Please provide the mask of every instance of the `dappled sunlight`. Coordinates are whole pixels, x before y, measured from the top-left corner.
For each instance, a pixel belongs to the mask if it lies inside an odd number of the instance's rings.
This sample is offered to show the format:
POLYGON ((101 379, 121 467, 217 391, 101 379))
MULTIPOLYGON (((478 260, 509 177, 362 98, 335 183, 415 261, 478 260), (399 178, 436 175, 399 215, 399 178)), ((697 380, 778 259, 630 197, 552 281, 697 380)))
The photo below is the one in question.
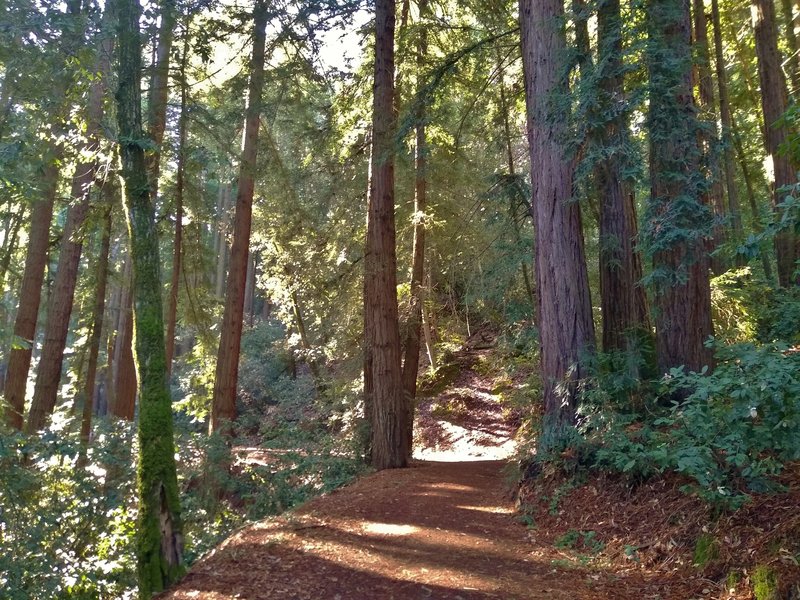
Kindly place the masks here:
POLYGON ((386 523, 381 523, 370 522, 362 524, 361 528, 367 533, 382 535, 397 536, 406 536, 419 531, 419 528, 411 525, 402 525, 386 523))

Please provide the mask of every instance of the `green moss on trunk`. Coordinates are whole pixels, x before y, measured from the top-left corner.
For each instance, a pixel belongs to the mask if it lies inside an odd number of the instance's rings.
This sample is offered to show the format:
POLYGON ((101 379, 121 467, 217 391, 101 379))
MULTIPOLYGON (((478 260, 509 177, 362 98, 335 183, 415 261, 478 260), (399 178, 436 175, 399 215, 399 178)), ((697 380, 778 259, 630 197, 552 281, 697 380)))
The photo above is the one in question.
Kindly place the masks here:
POLYGON ((138 426, 139 458, 137 478, 139 513, 137 528, 137 560, 140 598, 147 599, 173 582, 182 574, 182 531, 174 449, 171 401, 167 383, 158 238, 155 223, 155 214, 149 187, 144 149, 147 145, 142 129, 140 77, 141 69, 141 44, 139 28, 140 7, 137 0, 117 0, 119 52, 117 107, 119 134, 119 146, 125 190, 124 195, 133 267, 134 328, 135 356, 139 387, 139 421, 138 426))

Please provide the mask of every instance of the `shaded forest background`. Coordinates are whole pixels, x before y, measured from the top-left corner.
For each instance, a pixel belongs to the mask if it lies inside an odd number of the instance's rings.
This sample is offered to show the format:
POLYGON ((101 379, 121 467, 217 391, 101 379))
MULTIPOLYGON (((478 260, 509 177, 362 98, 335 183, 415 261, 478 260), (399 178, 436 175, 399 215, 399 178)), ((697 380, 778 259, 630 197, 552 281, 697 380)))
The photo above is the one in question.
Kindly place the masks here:
POLYGON ((671 473, 715 512, 736 511, 758 493, 781 493, 775 477, 800 456, 798 255, 800 58, 796 28, 800 4, 787 0, 612 0, 432 1, 218 3, 169 0, 154 2, 0 1, 0 345, 4 420, 0 439, 0 584, 12 598, 147 597, 174 581, 190 564, 245 521, 277 513, 350 480, 364 469, 405 466, 413 453, 413 400, 452 375, 454 352, 477 331, 490 330, 499 339, 491 370, 523 376, 524 384, 504 394, 505 409, 518 420, 519 463, 524 477, 534 478, 547 468, 610 472, 633 485, 671 473))

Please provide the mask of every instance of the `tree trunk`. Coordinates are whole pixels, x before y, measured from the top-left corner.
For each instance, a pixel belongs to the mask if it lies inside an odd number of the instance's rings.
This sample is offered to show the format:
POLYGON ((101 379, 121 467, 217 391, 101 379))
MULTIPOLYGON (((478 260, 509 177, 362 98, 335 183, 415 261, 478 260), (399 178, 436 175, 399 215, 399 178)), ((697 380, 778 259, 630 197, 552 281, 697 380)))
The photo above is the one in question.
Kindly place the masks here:
POLYGON ((581 363, 584 353, 591 352, 594 345, 594 331, 579 204, 571 201, 575 160, 567 155, 561 141, 567 138, 565 115, 554 114, 553 96, 564 97, 568 92, 562 61, 566 53, 566 41, 563 26, 563 3, 559 0, 520 0, 520 20, 528 136, 531 160, 532 198, 532 213, 534 224, 537 303, 537 318, 540 334, 542 380, 545 417, 544 430, 551 441, 544 441, 544 445, 557 444, 562 429, 573 426, 577 397, 576 382, 584 373, 581 363))
MULTIPOLYGON (((773 0, 753 0, 751 7, 751 14, 755 37, 761 93, 761 102, 764 124, 764 135, 765 149, 773 170, 767 174, 772 186, 772 199, 773 211, 777 214, 782 198, 781 188, 795 183, 797 179, 789 158, 785 153, 778 152, 780 147, 787 139, 787 129, 785 125, 775 125, 787 109, 787 94, 777 46, 777 30, 773 0)), ((795 275, 795 262, 797 258, 796 236, 790 231, 783 231, 776 235, 775 242, 778 270, 778 278, 780 286, 787 286, 797 283, 795 275)))
POLYGON ((175 346, 177 311, 181 269, 182 269, 183 201, 187 132, 187 93, 186 68, 188 57, 188 46, 189 38, 188 26, 185 35, 180 70, 181 101, 179 123, 179 144, 175 196, 175 218, 172 273, 167 316, 166 349, 167 377, 171 377, 175 346))
POLYGON ((24 272, 19 296, 20 300, 13 332, 14 340, 9 356, 5 388, 5 400, 7 404, 5 419, 8 425, 16 429, 22 429, 27 382, 33 348, 49 246, 49 235, 59 176, 59 163, 63 154, 61 147, 51 146, 52 156, 44 167, 43 182, 43 197, 33 204, 24 272))
POLYGON ((372 129, 371 170, 364 267, 365 403, 369 408, 371 423, 371 463, 377 469, 407 467, 410 450, 408 446, 408 409, 402 386, 400 344, 396 287, 396 239, 394 215, 394 166, 396 119, 394 111, 394 54, 395 4, 393 0, 376 0, 375 8, 376 22, 372 129))
POLYGON ((95 293, 95 302, 91 320, 91 330, 89 336, 89 353, 87 371, 84 392, 80 435, 81 445, 81 463, 85 464, 86 451, 90 438, 96 377, 99 353, 102 336, 103 321, 108 274, 114 192, 114 183, 110 181, 105 184, 103 189, 106 204, 105 208, 106 212, 97 266, 97 281, 95 293))
POLYGON ((230 184, 221 184, 220 191, 220 196, 218 200, 219 215, 218 216, 219 231, 216 238, 217 242, 216 246, 217 250, 217 265, 215 282, 216 288, 216 298, 223 300, 225 285, 225 271, 227 248, 228 211, 230 204, 230 200, 231 188, 230 184))
MULTIPOLYGON (((37 373, 35 389, 26 430, 33 433, 45 426, 54 409, 57 399, 67 338, 83 244, 81 231, 89 211, 90 198, 99 164, 99 159, 96 155, 92 159, 79 163, 73 176, 71 190, 72 204, 68 210, 62 238, 57 270, 48 308, 44 341, 37 373)), ((111 25, 110 12, 106 11, 101 25, 100 42, 96 50, 95 71, 101 75, 90 87, 86 111, 86 144, 84 150, 94 154, 100 150, 100 135, 104 111, 103 102, 106 95, 113 39, 106 34, 111 25)))
POLYGON ((174 582, 183 573, 182 554, 182 529, 174 450, 172 411, 166 372, 159 252, 154 205, 152 201, 145 155, 140 141, 144 138, 141 113, 140 75, 141 71, 140 8, 137 0, 117 0, 119 53, 118 66, 117 117, 119 132, 119 145, 125 189, 125 204, 134 276, 134 316, 140 407, 138 431, 139 455, 137 484, 139 500, 137 530, 137 562, 139 597, 145 600, 174 582))
POLYGON ((723 154, 725 178, 725 185, 727 193, 727 205, 728 211, 731 216, 734 233, 737 240, 742 239, 743 231, 738 193, 735 182, 735 170, 733 153, 731 107, 728 92, 728 86, 725 60, 724 57, 718 0, 712 0, 712 18, 716 67, 716 72, 720 103, 721 137, 723 145, 723 154))
MULTIPOLYGON (((703 154, 705 171, 709 180, 705 202, 713 209, 716 219, 712 238, 709 244, 711 252, 725 243, 725 231, 722 225, 725 214, 723 190, 721 181, 719 160, 717 154, 718 141, 716 107, 709 49, 707 17, 706 17, 704 0, 694 0, 694 46, 697 59, 696 66, 698 74, 699 105, 700 111, 706 121, 707 128, 701 130, 699 138, 703 154)), ((720 274, 726 270, 727 266, 720 256, 711 256, 710 261, 712 271, 716 274, 720 274)))
MULTIPOLYGON (((427 209, 427 160, 428 148, 426 138, 424 103, 420 103, 415 115, 416 123, 414 229, 411 275, 410 280, 410 312, 405 343, 405 353, 402 369, 402 385, 408 412, 405 423, 407 428, 406 441, 408 452, 412 453, 413 441, 414 412, 419 364, 423 293, 425 252, 425 213, 427 209)), ((416 60, 418 72, 422 73, 427 63, 427 25, 424 21, 428 8, 428 0, 418 0, 420 27, 417 43, 417 55, 416 60)))
POLYGON ((627 113, 617 105, 624 96, 622 53, 622 24, 619 0, 605 0, 598 6, 598 24, 597 99, 592 120, 600 124, 590 135, 600 151, 600 158, 594 168, 594 176, 600 198, 599 211, 601 311, 603 322, 602 342, 604 351, 631 349, 635 335, 649 330, 649 318, 644 290, 639 284, 642 273, 634 241, 637 236, 633 187, 622 175, 625 148, 629 145, 627 113))
POLYGON ((210 431, 231 434, 231 423, 236 417, 236 406, 240 345, 243 321, 244 295, 248 262, 254 188, 264 73, 265 51, 265 32, 267 21, 267 10, 262 0, 257 0, 254 10, 254 31, 253 50, 250 66, 250 77, 244 136, 238 184, 233 236, 225 298, 225 304, 218 355, 210 425, 210 431))
POLYGON ((650 108, 649 112, 651 196, 648 203, 646 219, 646 234, 653 257, 655 292, 658 366, 664 372, 684 364, 688 370, 697 371, 712 363, 712 352, 703 344, 713 332, 710 307, 709 260, 705 241, 713 222, 713 213, 701 200, 705 185, 697 176, 700 154, 697 139, 699 127, 692 94, 691 19, 689 0, 650 0, 648 7, 648 43, 647 54, 650 77, 650 108))
POLYGON ((113 365, 109 399, 109 412, 112 416, 129 421, 133 421, 135 413, 135 406, 137 387, 136 369, 133 354, 132 267, 132 259, 128 255, 123 269, 119 311, 113 350, 113 365))
POLYGON ((170 59, 176 21, 176 12, 174 0, 162 0, 160 8, 160 22, 154 60, 150 82, 148 105, 148 132, 157 150, 148 155, 148 171, 150 175, 151 192, 155 201, 157 199, 161 159, 162 153, 161 148, 166 127, 166 116, 169 87, 169 71, 170 59))

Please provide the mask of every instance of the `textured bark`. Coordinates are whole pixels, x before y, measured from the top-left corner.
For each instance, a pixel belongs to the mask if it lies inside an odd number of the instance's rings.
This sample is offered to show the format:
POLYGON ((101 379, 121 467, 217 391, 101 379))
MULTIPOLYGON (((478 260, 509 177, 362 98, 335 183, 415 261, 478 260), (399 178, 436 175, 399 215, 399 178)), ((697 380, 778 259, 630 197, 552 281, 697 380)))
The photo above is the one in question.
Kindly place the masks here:
POLYGON ((100 248, 97 263, 97 280, 95 294, 95 301, 91 319, 91 330, 89 336, 89 352, 85 383, 80 435, 82 463, 85 459, 85 453, 90 439, 97 370, 102 334, 108 274, 114 192, 114 186, 113 182, 106 182, 103 191, 106 196, 105 216, 100 248))
POLYGON ((622 175, 624 148, 629 144, 627 116, 617 105, 624 96, 622 54, 622 25, 619 0, 604 0, 598 7, 598 70, 597 75, 598 95, 592 120, 605 123, 590 133, 594 143, 600 148, 614 150, 604 152, 594 168, 594 175, 600 199, 599 208, 601 314, 603 318, 602 344, 605 351, 628 349, 636 336, 649 329, 649 318, 644 290, 639 284, 642 275, 640 258, 634 244, 637 234, 633 187, 622 175))
POLYGON ((146 161, 141 141, 145 137, 142 126, 140 81, 141 65, 141 42, 139 29, 140 7, 137 0, 117 0, 119 53, 118 67, 117 116, 125 202, 134 278, 133 286, 136 351, 140 405, 138 428, 139 456, 137 486, 139 500, 137 530, 137 567, 140 598, 144 600, 171 584, 182 574, 182 529, 174 452, 172 411, 166 372, 159 251, 154 204, 151 197, 146 161))
POLYGON ((132 263, 129 255, 123 269, 119 308, 115 338, 113 348, 113 364, 109 398, 109 414, 115 417, 129 421, 134 419, 137 388, 136 370, 133 354, 133 322, 132 299, 132 263))
POLYGON ((535 235, 535 260, 538 322, 540 335, 541 361, 546 431, 549 438, 558 438, 560 428, 572 426, 575 417, 576 397, 575 381, 584 373, 581 364, 582 355, 592 350, 595 341, 579 204, 571 201, 575 159, 566 155, 561 141, 567 138, 565 116, 554 114, 552 96, 567 94, 567 85, 560 62, 566 51, 565 33, 562 28, 563 4, 560 0, 520 0, 520 19, 528 133, 533 191, 531 203, 535 235))
MULTIPOLYGON (((725 230, 721 223, 725 217, 724 197, 717 148, 720 141, 716 127, 717 118, 716 111, 716 102, 711 67, 707 20, 704 0, 694 0, 694 44, 698 76, 699 108, 708 126, 700 132, 700 141, 704 156, 704 164, 709 183, 704 202, 713 208, 717 222, 713 230, 713 237, 709 242, 709 250, 713 251, 725 242, 725 230)), ((726 270, 727 266, 720 256, 710 257, 712 271, 718 275, 726 270)))
POLYGON ((396 128, 396 117, 394 113, 394 55, 395 3, 391 0, 376 0, 376 23, 373 98, 371 169, 364 268, 365 402, 371 422, 371 463, 377 469, 404 467, 408 464, 408 410, 402 387, 400 345, 396 288, 396 239, 394 215, 394 139, 396 128))
MULTIPOLYGON (((425 115, 424 106, 421 102, 416 112, 415 143, 415 181, 413 246, 410 282, 410 309, 402 370, 402 385, 408 412, 406 419, 407 435, 407 450, 411 453, 413 442, 414 411, 419 365, 422 313, 425 253, 425 225, 424 216, 427 209, 427 161, 428 147, 426 138, 425 115)), ((423 21, 427 14, 428 8, 428 0, 417 0, 420 19, 420 28, 417 41, 417 69, 421 74, 426 66, 428 46, 426 25, 423 21)))
POLYGON ((80 164, 73 179, 72 194, 75 202, 68 211, 62 239, 56 275, 52 288, 47 314, 44 340, 37 372, 34 395, 25 428, 27 432, 34 432, 44 427, 53 411, 57 400, 63 361, 72 310, 83 241, 80 231, 88 213, 90 189, 94 179, 94 165, 80 164))
POLYGON ((691 72, 691 20, 689 0, 650 0, 648 14, 648 64, 650 75, 650 109, 649 114, 651 195, 648 208, 648 234, 651 245, 656 249, 653 256, 654 272, 659 275, 655 292, 658 366, 664 372, 681 365, 694 372, 712 363, 712 352, 703 344, 713 332, 710 305, 709 263, 704 234, 713 217, 710 210, 702 204, 703 183, 696 178, 700 154, 697 142, 698 126, 692 91, 691 72), (675 236, 667 241, 664 236, 675 236))
POLYGON ((253 49, 250 65, 250 76, 244 135, 237 193, 229 269, 225 293, 225 304, 217 362, 210 426, 210 432, 231 433, 230 424, 236 417, 236 405, 240 346, 243 323, 244 294, 246 282, 252 214, 252 206, 257 155, 265 61, 265 31, 267 20, 266 5, 258 0, 254 9, 254 32, 253 49))
POLYGON ((180 70, 180 93, 181 99, 179 123, 179 141, 175 196, 175 222, 174 231, 172 272, 168 304, 166 334, 166 349, 167 377, 171 377, 173 360, 175 351, 175 342, 178 298, 182 265, 183 207, 183 202, 187 132, 187 95, 186 66, 188 58, 188 44, 189 38, 187 32, 184 42, 180 70))
MULTIPOLYGON (((773 0, 753 0, 751 7, 752 24, 754 28, 764 126, 764 141, 766 153, 772 164, 772 173, 767 173, 772 186, 772 202, 774 212, 778 211, 777 205, 782 202, 781 188, 796 182, 796 175, 787 155, 778 151, 780 147, 787 139, 787 129, 785 125, 775 125, 786 111, 788 104, 786 87, 777 46, 777 28, 773 0)), ((798 282, 794 275, 797 256, 796 236, 791 231, 785 231, 776 235, 775 242, 778 270, 778 281, 781 286, 788 286, 798 282)))
POLYGON ((49 234, 59 176, 58 164, 63 153, 60 148, 52 146, 53 157, 47 160, 43 176, 43 196, 33 205, 31 218, 24 272, 19 296, 20 300, 14 327, 15 345, 10 349, 5 387, 5 399, 7 404, 5 420, 8 425, 16 429, 22 429, 26 389, 41 298, 49 245, 49 234))
POLYGON ((727 194, 727 210, 731 217, 734 234, 738 240, 743 236, 743 231, 738 191, 735 182, 735 169, 733 153, 731 106, 730 105, 726 67, 723 51, 719 6, 718 0, 712 0, 712 21, 714 36, 714 52, 715 56, 717 84, 719 92, 719 97, 721 128, 721 137, 723 145, 723 156, 725 180, 725 186, 727 194))

